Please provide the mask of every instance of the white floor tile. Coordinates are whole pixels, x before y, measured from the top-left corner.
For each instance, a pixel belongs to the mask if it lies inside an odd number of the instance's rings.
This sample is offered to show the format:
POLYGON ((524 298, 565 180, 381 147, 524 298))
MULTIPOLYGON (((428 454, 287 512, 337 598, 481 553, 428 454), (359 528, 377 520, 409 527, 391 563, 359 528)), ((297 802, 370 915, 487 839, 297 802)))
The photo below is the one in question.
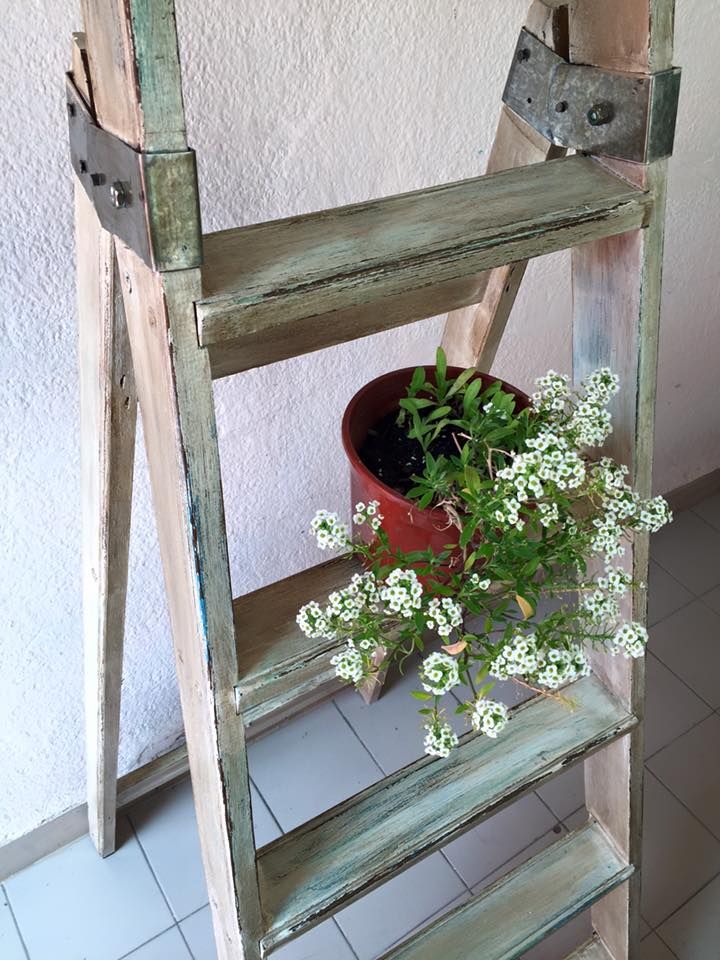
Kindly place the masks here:
POLYGON ((715 836, 720 839, 720 768, 718 748, 720 744, 720 717, 713 714, 662 750, 648 761, 648 767, 673 794, 678 797, 715 836))
POLYGON ((653 927, 658 926, 720 871, 720 844, 712 835, 651 773, 646 773, 645 783, 643 858, 642 914, 653 927))
POLYGON ((650 649, 665 665, 682 679, 699 696, 714 708, 720 707, 720 641, 720 616, 712 611, 702 601, 696 600, 653 627, 650 636, 650 649))
POLYGON ((360 960, 374 960, 394 943, 404 938, 427 919, 465 893, 465 888, 444 858, 437 852, 338 913, 337 920, 360 960))
POLYGON ((158 937, 129 954, 122 960, 193 960, 192 956, 187 947, 177 927, 173 927, 158 937))
POLYGON ((720 877, 717 877, 671 917, 658 928, 658 932, 680 960, 717 960, 720 955, 720 877))
POLYGON ((720 583, 720 532, 690 510, 678 515, 672 523, 653 536, 651 543, 651 556, 669 573, 684 586, 698 596, 720 583))
POLYGON ((0 887, 0 959, 5 960, 28 960, 20 938, 6 898, 0 887))
POLYGON ((556 820, 535 794, 531 793, 506 808, 448 845, 444 849, 445 855, 468 887, 473 887, 503 864, 515 856, 548 831, 555 825, 556 820))
POLYGON ((179 926, 195 960, 216 960, 217 955, 215 947, 210 909, 208 905, 180 922, 179 926))
POLYGON ((573 813, 584 805, 585 798, 584 787, 584 766, 581 761, 558 776, 551 779, 537 790, 538 794, 549 807, 559 820, 564 820, 573 813))
MULTIPOLYGON (((652 933, 641 942, 640 955, 640 960, 676 960, 676 956, 660 939, 657 934, 652 933)), ((689 960, 701 960, 700 955, 688 955, 689 960)), ((713 960, 717 960, 717 952, 713 956, 713 960)))
MULTIPOLYGON (((424 742, 423 718, 417 711, 425 705, 412 697, 411 691, 421 689, 417 676, 417 662, 409 660, 403 675, 393 674, 379 700, 369 705, 365 704, 354 689, 345 689, 334 698, 338 707, 385 773, 389 774, 411 763, 424 754, 424 742)), ((464 719, 454 713, 456 701, 447 696, 445 705, 448 718, 459 735, 470 729, 464 719)))
POLYGON ((558 829, 552 829, 548 831, 510 859, 502 864, 490 874, 486 876, 476 885, 472 889, 473 894, 476 894, 500 879, 531 858, 546 849, 568 832, 558 825, 558 829))
POLYGON ((443 906, 434 914, 423 921, 397 941, 389 946, 393 949, 401 943, 408 941, 417 933, 427 928, 437 920, 461 906, 471 898, 470 891, 466 891, 449 904, 443 906))
POLYGON ((558 960, 567 956, 577 947, 586 942, 592 936, 592 928, 589 910, 571 920, 525 954, 522 960, 558 960))
POLYGON ((652 932, 651 928, 647 922, 641 916, 640 921, 640 936, 641 940, 645 939, 652 932))
POLYGON ((651 652, 646 659, 645 749, 645 756, 648 757, 669 744, 677 737, 686 732, 704 718, 711 714, 711 708, 703 701, 659 660, 651 652))
POLYGON ((89 838, 85 837, 9 879, 4 885, 32 960, 115 960, 143 944, 172 925, 173 919, 139 846, 126 823, 121 831, 121 846, 112 856, 105 859, 99 857, 89 838))
POLYGON ((720 614, 720 586, 714 588, 706 594, 703 594, 701 598, 704 603, 712 609, 715 613, 720 614))
POLYGON ((680 583, 655 562, 651 559, 649 568, 648 617, 651 626, 660 621, 682 607, 693 599, 694 594, 680 583))
POLYGON ((250 743, 249 752, 251 776, 283 830, 290 830, 356 793, 382 777, 382 772, 355 735, 333 702, 325 702, 315 709, 298 716, 269 734, 250 743))
POLYGON ((698 515, 717 529, 720 530, 720 493, 707 498, 701 503, 693 508, 693 512, 698 515))

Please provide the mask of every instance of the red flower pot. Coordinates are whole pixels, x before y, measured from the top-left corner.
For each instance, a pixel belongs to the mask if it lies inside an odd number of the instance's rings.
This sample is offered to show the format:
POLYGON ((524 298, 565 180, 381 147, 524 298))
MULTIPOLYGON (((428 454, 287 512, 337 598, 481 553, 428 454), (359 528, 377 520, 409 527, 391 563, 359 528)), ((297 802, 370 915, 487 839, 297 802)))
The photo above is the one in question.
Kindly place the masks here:
MULTIPOLYGON (((358 502, 378 501, 383 519, 382 525, 392 548, 404 552, 410 552, 431 549, 437 554, 458 543, 460 532, 454 525, 449 525, 447 514, 441 508, 419 509, 407 498, 378 479, 361 461, 359 453, 370 429, 395 409, 399 409, 399 401, 405 397, 415 368, 411 367, 384 374, 364 386, 351 400, 346 409, 342 423, 342 441, 350 466, 352 507, 358 502)), ((499 381, 505 391, 516 396, 519 410, 530 404, 529 397, 517 388, 503 381, 499 381)), ((499 379, 479 372, 484 390, 499 379)), ((462 368, 448 367, 447 378, 454 378, 462 372, 462 368)), ((435 367, 426 367, 426 378, 432 382, 435 375, 435 367)), ((368 526, 359 529, 362 536, 368 538, 372 536, 368 526)))

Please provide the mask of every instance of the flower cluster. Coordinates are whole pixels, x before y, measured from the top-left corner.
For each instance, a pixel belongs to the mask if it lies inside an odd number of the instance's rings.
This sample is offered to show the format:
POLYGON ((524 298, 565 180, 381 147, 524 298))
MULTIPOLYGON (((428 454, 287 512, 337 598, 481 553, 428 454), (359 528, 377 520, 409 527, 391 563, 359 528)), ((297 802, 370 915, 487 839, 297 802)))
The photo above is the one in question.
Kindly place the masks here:
POLYGON ((472 727, 475 731, 494 739, 500 734, 507 724, 509 718, 507 706, 501 702, 479 697, 473 705, 470 719, 472 727))
POLYGON ((377 532, 380 528, 382 524, 383 516, 379 511, 379 502, 374 500, 366 504, 359 501, 355 506, 355 512, 353 516, 353 523, 358 526, 368 524, 373 531, 377 532))
POLYGON ((524 635, 518 632, 502 648, 489 667, 491 675, 500 680, 504 680, 516 677, 524 680, 529 683, 540 685, 553 689, 586 675, 590 672, 589 662, 582 647, 577 644, 571 644, 565 647, 541 647, 535 634, 524 635))
POLYGON ((422 586, 419 581, 416 572, 412 569, 395 568, 388 576, 380 592, 380 597, 388 609, 406 619, 410 619, 416 611, 420 609, 422 604, 422 586))
POLYGON ((567 439, 562 435, 548 431, 544 431, 534 438, 529 438, 526 443, 529 452, 513 455, 512 462, 497 473, 498 479, 507 481, 513 488, 514 496, 519 503, 541 499, 546 493, 546 484, 554 484, 559 491, 571 490, 580 486, 586 478, 585 464, 576 450, 572 449, 567 439))
POLYGON ((611 653, 616 654, 621 654, 626 658, 638 658, 644 655, 648 639, 647 629, 641 624, 633 622, 621 625, 616 632, 611 642, 611 653))
POLYGON ((441 652, 432 652, 423 662, 419 674, 423 689, 427 692, 436 696, 442 696, 460 683, 459 670, 457 659, 451 655, 441 652))
POLYGON ((619 615, 620 611, 617 599, 612 595, 607 595, 600 588, 583 596, 580 602, 580 607, 589 614, 591 621, 597 624, 602 624, 616 619, 619 615))
POLYGON ((429 603, 425 612, 427 629, 436 629, 439 636, 447 638, 453 629, 462 625, 463 621, 463 608, 459 603, 447 597, 440 598, 432 598, 429 603))
POLYGON ((425 753, 431 756, 435 756, 441 758, 447 758, 451 750, 458 745, 458 738, 449 723, 442 721, 439 718, 435 717, 425 725, 426 735, 424 742, 425 753))
POLYGON ((353 683, 358 683, 365 677, 365 661, 360 651, 356 649, 352 641, 349 641, 345 649, 331 658, 331 664, 335 667, 336 675, 341 679, 353 683))
POLYGON ((533 404, 536 411, 540 413, 553 411, 558 412, 563 412, 570 396, 569 379, 566 375, 559 374, 551 369, 546 375, 536 380, 537 392, 533 394, 533 404))
POLYGON ((322 549, 341 549, 348 548, 351 544, 348 527, 345 523, 341 522, 337 514, 323 510, 319 510, 311 522, 311 532, 315 535, 318 547, 322 549))
POLYGON ((591 670, 589 661, 582 647, 577 644, 572 644, 567 648, 557 648, 553 647, 541 653, 539 666, 535 673, 529 678, 530 682, 554 689, 579 678, 590 674, 591 670))

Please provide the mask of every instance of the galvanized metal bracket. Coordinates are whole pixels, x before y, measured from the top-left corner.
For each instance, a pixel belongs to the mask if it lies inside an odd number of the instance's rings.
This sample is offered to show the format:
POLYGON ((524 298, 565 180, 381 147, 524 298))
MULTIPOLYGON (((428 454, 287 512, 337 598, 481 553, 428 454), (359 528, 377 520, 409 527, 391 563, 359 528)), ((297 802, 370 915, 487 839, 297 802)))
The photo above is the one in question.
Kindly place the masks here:
POLYGON ((585 65, 568 63, 524 28, 520 35, 502 100, 517 114, 551 142, 559 146, 640 163, 649 163, 670 155, 673 148, 681 71, 675 68, 645 75, 616 72, 585 65))
POLYGON ((66 87, 71 161, 75 172, 92 202, 103 227, 128 245, 154 271, 171 271, 198 266, 202 261, 202 238, 198 198, 195 153, 191 150, 163 153, 146 153, 139 151, 96 124, 87 104, 68 73, 66 87))

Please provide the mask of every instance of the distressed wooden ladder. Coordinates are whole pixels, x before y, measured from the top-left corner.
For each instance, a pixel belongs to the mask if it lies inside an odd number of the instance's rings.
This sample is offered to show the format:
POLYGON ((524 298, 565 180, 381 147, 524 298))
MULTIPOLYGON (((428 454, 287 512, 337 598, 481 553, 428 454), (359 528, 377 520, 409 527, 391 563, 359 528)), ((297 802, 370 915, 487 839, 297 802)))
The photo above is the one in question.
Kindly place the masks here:
MULTIPOLYGON (((85 34, 76 36, 69 92, 70 124, 97 124, 92 135, 110 134, 132 147, 142 168, 138 190, 75 155, 83 422, 84 566, 90 830, 103 856, 114 850, 121 664, 137 395, 141 408, 173 633, 193 788, 219 960, 258 960, 575 762, 584 762, 589 822, 387 955, 405 960, 511 960, 586 907, 592 906, 593 939, 573 955, 578 960, 624 960, 637 956, 641 837, 643 663, 596 657, 593 675, 573 684, 574 714, 542 697, 520 706, 499 743, 469 735, 447 762, 424 758, 258 850, 254 845, 246 747, 249 734, 334 689, 331 645, 307 640, 294 626, 297 607, 345 582, 352 564, 344 557, 232 600, 212 392, 212 380, 450 310, 443 342, 451 362, 489 369, 528 258, 573 246, 574 375, 607 363, 623 377, 609 453, 630 465, 633 483, 649 495, 667 160, 631 162, 593 155, 567 155, 504 105, 487 176, 301 217, 205 235, 200 246, 196 173, 186 141, 173 0, 82 0, 85 34), (140 208, 143 246, 123 225, 140 208)), ((569 6, 535 0, 525 23, 528 33, 569 61, 645 77, 671 68, 673 0, 574 0, 569 6)), ((641 535, 625 559, 637 582, 646 582, 649 543, 641 535)), ((645 618, 645 590, 638 587, 623 612, 637 621, 645 618)))

